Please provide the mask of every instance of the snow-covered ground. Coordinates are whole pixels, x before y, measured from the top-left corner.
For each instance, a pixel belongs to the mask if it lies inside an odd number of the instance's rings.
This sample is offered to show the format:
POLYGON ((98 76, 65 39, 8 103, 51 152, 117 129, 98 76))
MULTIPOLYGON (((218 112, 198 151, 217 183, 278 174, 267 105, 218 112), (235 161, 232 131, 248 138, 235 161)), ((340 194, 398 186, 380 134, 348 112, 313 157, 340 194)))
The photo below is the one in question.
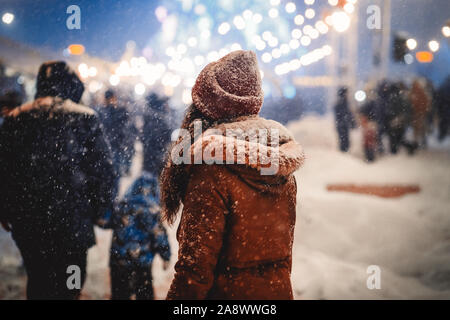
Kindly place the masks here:
MULTIPOLYGON (((298 186, 298 212, 293 255, 293 265, 292 280, 296 299, 378 299, 431 298, 450 299, 450 137, 442 144, 438 144, 431 139, 429 148, 411 157, 402 152, 396 156, 387 155, 370 165, 363 161, 360 132, 356 130, 352 134, 352 147, 350 153, 344 154, 337 151, 336 136, 331 118, 321 118, 311 116, 289 125, 296 138, 304 147, 307 157, 306 165, 296 173, 298 186), (397 198, 388 199, 365 195, 326 191, 326 186, 331 183, 419 184, 422 192, 397 198), (381 289, 368 290, 367 285, 367 267, 375 264, 381 269, 381 289)), ((109 298, 108 255, 111 232, 98 229, 97 233, 98 245, 89 251, 88 266, 88 277, 83 294, 84 298, 95 299, 109 298)), ((25 277, 16 270, 21 260, 8 234, 0 230, 0 299, 24 297, 25 277)), ((173 252, 171 269, 163 272, 161 261, 158 256, 153 265, 154 284, 157 298, 163 299, 172 279, 177 247, 175 236, 176 225, 168 228, 173 252)), ((122 191, 129 184, 132 178, 122 180, 122 191)), ((132 175, 139 173, 138 157, 132 175)))

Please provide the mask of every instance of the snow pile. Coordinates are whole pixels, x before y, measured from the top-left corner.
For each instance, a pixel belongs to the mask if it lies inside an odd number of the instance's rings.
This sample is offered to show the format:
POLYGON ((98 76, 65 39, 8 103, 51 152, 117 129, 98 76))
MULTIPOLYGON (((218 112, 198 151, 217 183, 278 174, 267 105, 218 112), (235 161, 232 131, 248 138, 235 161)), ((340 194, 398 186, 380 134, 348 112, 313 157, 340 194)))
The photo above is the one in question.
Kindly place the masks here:
POLYGON ((298 212, 294 250, 292 279, 296 297, 302 299, 359 299, 450 298, 450 217, 448 210, 450 206, 450 173, 448 169, 450 162, 450 147, 440 151, 433 142, 429 150, 420 152, 412 157, 402 154, 382 158, 373 164, 367 164, 362 159, 361 142, 358 131, 352 134, 353 147, 348 155, 337 151, 337 140, 332 118, 321 118, 309 117, 290 125, 291 130, 299 143, 303 145, 307 159, 304 167, 296 173, 299 188, 298 201, 298 212), (419 184, 422 189, 420 193, 392 199, 386 199, 365 195, 325 191, 327 183, 346 183, 419 184), (366 285, 368 276, 367 269, 369 265, 378 265, 381 269, 381 290, 369 290, 366 285))

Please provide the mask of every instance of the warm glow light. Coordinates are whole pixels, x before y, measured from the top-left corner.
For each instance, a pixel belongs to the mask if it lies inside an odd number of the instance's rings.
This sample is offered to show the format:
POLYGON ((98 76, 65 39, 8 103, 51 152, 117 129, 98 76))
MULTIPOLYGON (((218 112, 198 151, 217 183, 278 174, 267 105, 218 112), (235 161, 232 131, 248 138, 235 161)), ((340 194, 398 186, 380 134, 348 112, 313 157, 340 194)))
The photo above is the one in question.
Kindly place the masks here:
POLYGON ((263 54, 262 57, 262 61, 265 63, 269 63, 272 59, 272 55, 269 53, 267 52, 263 54))
POLYGON ((79 71, 81 77, 83 78, 87 78, 89 75, 89 68, 85 63, 81 63, 78 67, 78 71, 79 71))
POLYGON ((278 39, 274 37, 272 37, 268 42, 269 46, 272 47, 276 47, 278 44, 278 39))
POLYGON ((365 100, 366 98, 366 94, 363 90, 360 90, 356 91, 356 92, 354 96, 356 101, 361 102, 365 100))
POLYGON ((252 21, 256 24, 260 23, 261 21, 262 23, 263 18, 261 14, 257 13, 253 15, 252 21))
POLYGON ((307 36, 302 36, 300 40, 301 44, 304 46, 308 46, 311 42, 311 38, 307 36))
POLYGON ((211 32, 208 30, 203 30, 200 35, 202 37, 200 38, 207 39, 211 36, 211 32))
POLYGON ((296 49, 300 46, 300 42, 296 39, 292 39, 289 43, 290 48, 292 49, 296 49))
POLYGON ((353 13, 355 8, 353 4, 351 3, 346 3, 343 8, 344 8, 344 12, 345 11, 348 13, 353 13))
POLYGON ((195 47, 197 44, 198 43, 197 38, 193 37, 190 37, 188 40, 188 45, 191 47, 195 47))
POLYGON ((97 68, 93 67, 90 67, 88 70, 88 75, 91 77, 95 77, 97 74, 97 68))
POLYGON ((272 57, 276 59, 281 57, 281 50, 277 48, 276 48, 272 50, 272 57))
POLYGON ((332 24, 336 31, 340 32, 344 32, 345 31, 349 28, 350 24, 350 18, 345 12, 337 11, 332 14, 332 24))
POLYGON ((79 44, 70 44, 68 48, 69 53, 73 55, 82 55, 84 53, 85 49, 83 45, 79 44))
POLYGON ((282 54, 286 54, 289 53, 290 49, 289 45, 287 44, 283 44, 280 46, 280 50, 282 54))
POLYGON ((414 50, 417 46, 417 41, 415 39, 411 38, 406 41, 406 44, 409 50, 414 50))
POLYGON ((270 40, 271 36, 272 38, 272 35, 270 31, 265 31, 264 33, 263 31, 262 38, 267 41, 270 40))
POLYGON ((285 7, 286 12, 289 13, 293 13, 296 9, 296 5, 292 2, 288 2, 285 7))
POLYGON ((183 54, 186 53, 187 49, 186 45, 182 44, 179 44, 177 47, 177 51, 179 54, 183 54))
POLYGON ((310 8, 306 10, 305 13, 305 17, 309 19, 310 19, 314 18, 315 14, 315 13, 314 9, 310 8))
POLYGON ((269 17, 274 18, 278 17, 278 13, 279 14, 277 9, 275 8, 271 8, 268 13, 269 17))
POLYGON ((295 39, 300 39, 302 35, 302 33, 300 29, 293 29, 291 33, 292 37, 295 39))
POLYGON ((315 1, 316 0, 306 0, 303 2, 307 5, 313 5, 315 1))
POLYGON ((338 0, 328 0, 328 3, 333 6, 336 6, 338 4, 338 0))
POLYGON ((231 51, 241 50, 242 48, 240 44, 238 43, 233 43, 231 46, 231 51))
POLYGON ((446 37, 450 37, 450 26, 444 26, 442 29, 442 34, 446 37))
POLYGON ((434 52, 438 51, 440 46, 439 44, 440 43, 435 40, 430 40, 432 41, 429 41, 428 45, 431 51, 434 52))
POLYGON ((249 20, 251 19, 253 15, 252 11, 247 9, 247 10, 244 11, 243 14, 242 14, 245 19, 249 20))
POLYGON ((161 6, 160 6, 155 9, 155 16, 157 17, 158 21, 163 22, 167 16, 167 9, 165 7, 161 6))
POLYGON ((431 52, 425 51, 420 51, 416 53, 416 59, 421 63, 429 63, 433 61, 433 55, 431 52))
POLYGON ((328 28, 327 24, 326 24, 322 21, 320 20, 316 22, 315 26, 318 31, 322 34, 324 34, 328 32, 328 28))
POLYGON ((14 14, 8 12, 3 14, 2 19, 3 23, 8 24, 12 23, 14 19, 14 14))
POLYGON ((218 30, 219 34, 224 35, 230 30, 230 26, 229 23, 225 22, 221 24, 218 28, 218 30))
POLYGON ((186 89, 184 90, 183 91, 182 96, 182 100, 184 104, 190 104, 192 103, 191 90, 187 89, 186 89))
POLYGON ((194 63, 199 66, 203 65, 205 60, 203 56, 199 55, 198 55, 194 57, 194 63))
POLYGON ((145 84, 139 83, 137 84, 136 84, 134 89, 136 94, 139 95, 143 95, 145 93, 145 89, 146 89, 144 85, 145 84))
POLYGON ((117 75, 112 75, 109 77, 109 81, 112 86, 117 86, 120 82, 120 77, 117 75))
POLYGON ((294 19, 294 23, 297 25, 302 25, 304 22, 304 17, 301 15, 297 15, 294 19))
POLYGON ((241 30, 245 28, 246 24, 244 18, 240 16, 236 16, 233 21, 234 24, 238 30, 241 30))

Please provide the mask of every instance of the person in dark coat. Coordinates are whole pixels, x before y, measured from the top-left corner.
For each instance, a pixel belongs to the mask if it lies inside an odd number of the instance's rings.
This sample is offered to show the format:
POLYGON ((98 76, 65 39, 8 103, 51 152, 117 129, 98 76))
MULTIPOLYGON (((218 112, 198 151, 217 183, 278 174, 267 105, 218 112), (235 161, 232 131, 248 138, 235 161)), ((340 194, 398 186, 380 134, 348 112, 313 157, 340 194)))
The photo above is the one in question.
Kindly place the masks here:
POLYGON ((378 118, 377 117, 378 108, 376 100, 370 99, 359 109, 360 113, 361 123, 363 134, 363 145, 366 159, 369 163, 375 160, 376 150, 378 145, 377 136, 378 136, 377 123, 378 118))
POLYGON ((178 260, 175 266, 175 274, 166 299, 197 299, 293 299, 291 282, 292 248, 296 215, 297 186, 293 173, 302 165, 304 158, 302 149, 285 127, 277 122, 259 117, 258 113, 263 103, 260 74, 255 52, 238 50, 230 53, 219 60, 209 64, 201 71, 192 90, 193 104, 189 107, 182 125, 183 132, 173 147, 161 175, 161 202, 164 216, 170 223, 175 220, 181 205, 183 206, 177 237, 179 243, 178 260), (195 140, 195 129, 201 122, 203 135, 195 140), (180 162, 178 156, 188 159, 197 159, 203 155, 198 162, 180 162), (268 159, 268 154, 276 157, 268 159), (240 151, 234 149, 238 144, 240 151))
POLYGON ((143 154, 144 158, 143 163, 143 170, 151 173, 156 176, 159 176, 163 166, 165 153, 169 145, 171 138, 171 132, 167 117, 168 108, 167 99, 159 97, 157 94, 153 93, 147 97, 147 107, 144 113, 144 121, 142 141, 143 143, 143 154))
POLYGON ((389 86, 388 93, 388 102, 385 115, 386 127, 386 132, 389 138, 390 150, 392 154, 396 154, 401 146, 405 147, 410 155, 418 148, 416 144, 406 140, 405 135, 406 131, 412 120, 412 114, 411 105, 406 97, 403 84, 399 83, 394 83, 389 86))
POLYGON ((448 134, 450 125, 450 76, 446 78, 446 79, 439 88, 437 94, 437 113, 438 121, 439 133, 438 137, 440 141, 444 140, 448 134))
POLYGON ((83 84, 74 72, 63 62, 47 62, 40 67, 37 79, 37 91, 34 101, 13 109, 8 116, 0 133, 0 221, 12 232, 12 236, 22 255, 28 277, 27 299, 78 299, 86 274, 87 250, 95 244, 94 223, 111 205, 116 192, 111 187, 115 175, 110 152, 95 112, 91 109, 79 104, 84 88, 83 84), (75 271, 72 285, 68 286, 68 278, 75 271))
POLYGON ((148 300, 154 298, 151 269, 153 260, 156 254, 160 255, 164 262, 164 269, 166 269, 171 256, 169 243, 166 231, 160 220, 160 214, 158 181, 151 173, 143 172, 140 177, 136 179, 126 193, 123 199, 116 207, 113 213, 108 214, 102 219, 101 227, 113 229, 113 237, 110 254, 110 263, 112 300, 128 300, 134 294, 138 300, 148 300))
POLYGON ((339 147, 341 151, 346 152, 349 150, 350 144, 349 136, 350 130, 356 126, 356 123, 352 113, 349 108, 347 97, 348 88, 343 87, 338 90, 338 100, 334 108, 335 114, 335 119, 339 142, 339 147))
POLYGON ((131 118, 126 108, 119 105, 116 93, 112 90, 107 90, 104 95, 105 99, 105 103, 103 107, 99 108, 99 116, 104 129, 105 135, 111 147, 111 148, 116 169, 120 176, 128 173, 131 166, 132 159, 135 153, 134 146, 137 135, 137 131, 131 118))

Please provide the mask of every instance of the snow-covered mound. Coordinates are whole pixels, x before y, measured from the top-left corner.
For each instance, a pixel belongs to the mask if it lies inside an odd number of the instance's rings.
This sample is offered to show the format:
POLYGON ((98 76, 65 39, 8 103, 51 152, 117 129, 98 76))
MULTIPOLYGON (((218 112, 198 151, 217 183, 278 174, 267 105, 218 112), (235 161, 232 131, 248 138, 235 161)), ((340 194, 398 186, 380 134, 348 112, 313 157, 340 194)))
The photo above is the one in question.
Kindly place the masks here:
POLYGON ((421 151, 413 157, 403 154, 384 156, 371 165, 362 161, 361 138, 358 132, 352 134, 352 148, 349 154, 337 152, 337 139, 331 118, 308 117, 289 126, 295 137, 304 147, 307 158, 305 166, 296 173, 299 188, 298 199, 298 212, 295 238, 292 279, 296 297, 300 299, 359 299, 450 298, 450 170, 450 149, 447 142, 444 149, 438 149, 434 142, 427 151, 421 151), (422 189, 420 193, 393 199, 386 199, 365 195, 325 191, 327 183, 344 183, 419 184, 422 189), (367 268, 371 265, 378 265, 381 269, 381 289, 368 290, 366 283, 368 277, 367 268))

